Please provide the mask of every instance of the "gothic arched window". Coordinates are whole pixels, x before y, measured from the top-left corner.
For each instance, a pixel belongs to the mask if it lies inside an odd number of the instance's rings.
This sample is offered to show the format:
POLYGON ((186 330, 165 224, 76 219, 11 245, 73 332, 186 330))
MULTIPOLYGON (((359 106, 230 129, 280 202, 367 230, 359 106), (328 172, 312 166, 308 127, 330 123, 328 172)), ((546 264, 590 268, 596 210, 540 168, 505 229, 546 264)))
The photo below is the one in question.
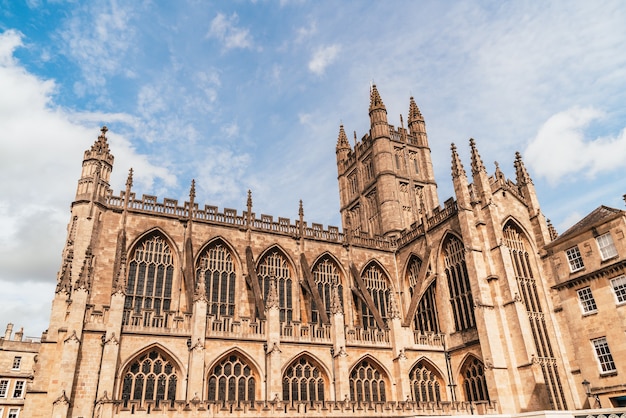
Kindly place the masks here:
POLYGON ((210 372, 208 380, 208 390, 207 399, 210 401, 246 401, 253 402, 255 399, 256 383, 256 379, 251 367, 236 354, 230 354, 214 366, 210 372))
POLYGON ((171 307, 174 264, 171 249, 165 240, 158 233, 147 237, 137 244, 129 261, 125 306, 124 325, 129 324, 131 313, 138 314, 144 313, 140 323, 132 323, 136 325, 164 327, 168 326, 166 317, 161 313, 170 311, 171 307))
POLYGON ((460 331, 469 329, 475 326, 475 319, 473 307, 473 299, 470 286, 470 282, 465 259, 464 247, 461 241, 454 237, 449 237, 444 244, 443 249, 445 269, 450 295, 450 301, 453 312, 455 324, 455 330, 460 331))
POLYGON ((279 298, 280 316, 280 321, 290 323, 293 319, 293 307, 292 284, 292 279, 290 275, 290 271, 286 257, 278 251, 273 251, 263 257, 258 268, 258 277, 260 286, 263 291, 263 297, 265 301, 269 292, 270 282, 271 278, 276 278, 277 289, 279 298))
MULTIPOLYGON (((536 282, 533 272, 530 253, 528 249, 530 245, 526 236, 514 222, 508 222, 503 231, 504 243, 508 247, 520 297, 526 308, 533 337, 538 356, 544 358, 555 358, 551 344, 545 319, 540 300, 536 282)), ((540 364, 543 372, 550 401, 553 409, 567 409, 566 401, 556 363, 547 361, 540 364)))
MULTIPOLYGON (((389 303, 390 291, 387 277, 380 267, 373 262, 363 273, 362 279, 368 292, 372 298, 375 306, 378 310, 384 322, 387 318, 389 303)), ((361 316, 363 328, 367 329, 377 327, 374 315, 364 302, 359 299, 357 303, 361 316)))
POLYGON ((141 401, 154 400, 167 400, 172 401, 176 399, 176 391, 178 379, 178 372, 173 362, 158 350, 154 349, 141 355, 136 360, 132 361, 123 375, 122 392, 122 400, 137 400, 141 401))
POLYGON ((207 314, 218 316, 233 316, 235 309, 235 286, 236 278, 233 260, 231 253, 223 243, 217 243, 208 247, 201 255, 196 270, 196 274, 197 280, 204 280, 208 305, 207 314))
MULTIPOLYGON (((343 305, 343 288, 341 284, 337 266, 335 262, 330 259, 330 257, 325 257, 314 266, 313 273, 313 277, 316 284, 326 312, 329 318, 331 314, 330 309, 331 304, 332 286, 336 284, 339 288, 339 296, 343 305)), ((319 311, 320 307, 317 307, 313 301, 312 306, 312 323, 319 323, 320 321, 319 311)))
MULTIPOLYGON (((435 282, 433 282, 424 293, 421 297, 416 312, 414 319, 414 323, 415 329, 424 332, 439 332, 439 327, 435 299, 435 282)), ((422 266, 421 260, 417 256, 412 256, 409 262, 407 270, 407 278, 409 285, 410 296, 412 297, 415 291, 419 291, 421 285, 418 281, 419 272, 422 266)), ((430 264, 428 274, 430 273, 430 264)))
POLYGON ((384 373, 377 367, 368 360, 362 360, 353 368, 350 374, 350 396, 352 401, 371 402, 386 402, 386 393, 384 373))
POLYGON ((325 386, 324 379, 319 367, 305 357, 301 357, 292 363, 286 370, 283 376, 283 400, 298 401, 324 401, 325 397, 325 386))
POLYGON ((440 375, 430 366, 425 362, 421 361, 410 371, 409 376, 411 383, 411 391, 413 400, 417 402, 440 402, 441 398, 442 380, 440 375))
POLYGON ((483 363, 475 357, 469 357, 466 361, 462 370, 463 384, 465 395, 467 401, 489 401, 489 395, 488 393, 483 363))

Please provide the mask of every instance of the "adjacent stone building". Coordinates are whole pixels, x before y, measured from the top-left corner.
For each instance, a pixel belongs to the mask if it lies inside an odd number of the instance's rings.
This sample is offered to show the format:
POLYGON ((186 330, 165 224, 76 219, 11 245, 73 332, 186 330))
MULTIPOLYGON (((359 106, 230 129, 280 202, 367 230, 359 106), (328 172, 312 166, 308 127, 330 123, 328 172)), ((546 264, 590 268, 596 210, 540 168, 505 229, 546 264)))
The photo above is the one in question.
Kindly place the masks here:
MULTIPOLYGON (((114 163, 105 129, 85 155, 71 214, 46 340, 42 342, 38 372, 26 398, 27 414, 34 417, 209 416, 393 416, 515 413, 548 409, 580 409, 587 403, 582 380, 589 380, 594 394, 601 383, 587 368, 596 366, 591 355, 571 339, 578 331, 566 325, 572 302, 557 297, 572 288, 564 272, 553 266, 562 245, 540 209, 534 187, 520 155, 514 156, 516 179, 507 179, 498 167, 489 175, 472 139, 469 176, 453 144, 451 171, 455 195, 440 206, 424 120, 411 97, 406 128, 390 126, 382 99, 375 85, 371 91, 369 132, 351 146, 341 125, 336 148, 342 229, 307 222, 301 204, 297 220, 255 214, 250 192, 243 212, 197 204, 193 181, 187 202, 134 194, 131 169, 124 191, 115 195, 108 184, 114 163)), ((619 376, 601 376, 612 386, 626 372, 621 364, 619 376)), ((601 333, 590 333, 583 338, 599 338, 601 333)), ((626 252, 621 240, 620 261, 626 252)))
POLYGON ((9 323, 6 328, 4 336, 0 338, 0 418, 18 418, 22 415, 24 407, 27 388, 32 382, 34 375, 40 343, 39 338, 24 338, 24 331, 21 329, 13 334, 13 324, 9 323))

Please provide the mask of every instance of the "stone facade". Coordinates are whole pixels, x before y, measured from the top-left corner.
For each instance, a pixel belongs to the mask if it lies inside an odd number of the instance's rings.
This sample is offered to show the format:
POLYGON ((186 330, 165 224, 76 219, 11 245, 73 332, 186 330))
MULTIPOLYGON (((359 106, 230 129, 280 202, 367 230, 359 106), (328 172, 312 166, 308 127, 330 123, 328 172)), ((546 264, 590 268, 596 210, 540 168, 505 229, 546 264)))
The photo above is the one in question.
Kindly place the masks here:
POLYGON ((25 394, 33 379, 37 362, 37 355, 40 345, 39 339, 28 338, 24 338, 24 331, 21 329, 13 334, 13 324, 8 323, 4 336, 0 338, 0 418, 17 418, 21 416, 24 409, 25 399, 25 394))
POLYGON ((250 192, 244 212, 197 205, 193 181, 187 203, 134 194, 131 169, 125 190, 115 196, 108 183, 114 163, 104 129, 84 158, 53 302, 49 329, 40 349, 40 368, 26 398, 28 417, 209 416, 304 416, 383 416, 509 414, 548 409, 580 409, 586 400, 580 377, 588 359, 574 354, 574 345, 557 321, 567 312, 552 290, 561 282, 544 248, 555 238, 540 209, 532 182, 518 153, 515 159, 516 180, 507 179, 498 168, 489 176, 471 139, 471 181, 452 146, 452 177, 456 198, 439 205, 424 120, 412 98, 409 107, 408 129, 389 126, 383 102, 375 86, 371 90, 369 133, 351 147, 341 126, 336 150, 343 229, 306 222, 302 204, 296 221, 255 214, 250 192))

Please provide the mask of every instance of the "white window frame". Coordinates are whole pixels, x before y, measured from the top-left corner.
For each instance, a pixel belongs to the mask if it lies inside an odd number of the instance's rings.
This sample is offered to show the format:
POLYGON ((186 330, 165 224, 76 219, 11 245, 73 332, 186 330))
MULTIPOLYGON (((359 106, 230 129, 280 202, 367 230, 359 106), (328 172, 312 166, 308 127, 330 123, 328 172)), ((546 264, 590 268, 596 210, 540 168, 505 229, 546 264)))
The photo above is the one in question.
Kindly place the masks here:
POLYGON ((575 245, 565 251, 571 273, 582 270, 584 267, 584 263, 578 245, 575 245))
POLYGON ((611 283, 614 294, 615 294, 616 301, 617 305, 626 304, 626 275, 622 275, 611 279, 611 283))
POLYGON ((26 383, 24 380, 17 380, 15 383, 13 390, 13 395, 12 397, 16 399, 20 399, 24 397, 24 395, 26 383), (19 390, 19 394, 16 395, 16 394, 19 390))
POLYGON ((596 241, 603 261, 617 256, 618 253, 611 235, 609 231, 606 233, 596 237, 596 241))
POLYGON ((19 417, 20 409, 18 408, 11 408, 8 413, 7 416, 7 418, 17 418, 19 417))
POLYGON ((583 314, 586 315, 597 313, 597 306, 590 287, 588 286, 577 290, 579 301, 583 314))
POLYGON ((21 356, 15 356, 13 360, 12 369, 13 370, 20 370, 21 366, 22 358, 21 356))
POLYGON ((616 366, 607 341, 606 337, 602 337, 591 340, 594 350, 599 366, 601 375, 612 374, 616 372, 617 370, 616 366))
POLYGON ((7 379, 1 379, 0 382, 0 398, 6 398, 9 391, 9 384, 11 382, 7 379), (4 388, 3 386, 4 383, 4 388))

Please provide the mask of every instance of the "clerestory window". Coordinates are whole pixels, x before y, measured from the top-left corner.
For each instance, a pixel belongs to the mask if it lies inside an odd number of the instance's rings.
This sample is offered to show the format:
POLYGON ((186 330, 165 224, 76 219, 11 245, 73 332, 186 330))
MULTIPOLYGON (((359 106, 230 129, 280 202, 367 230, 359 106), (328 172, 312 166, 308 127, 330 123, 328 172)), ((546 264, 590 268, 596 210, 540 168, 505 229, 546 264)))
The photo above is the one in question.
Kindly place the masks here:
POLYGON ((206 249, 199 258, 196 274, 197 280, 204 280, 207 299, 209 304, 207 310, 207 314, 218 316, 233 316, 235 309, 235 290, 236 276, 232 256, 229 250, 221 243, 217 243, 206 249))
POLYGON ((445 269, 450 295, 450 301, 454 318, 456 331, 466 330, 475 327, 475 319, 473 301, 468 273, 465 260, 464 247, 460 240, 454 237, 449 237, 444 245, 444 257, 445 269))
POLYGON ((323 307, 317 307, 313 301, 312 306, 311 313, 312 315, 312 323, 321 323, 319 312, 321 308, 325 309, 328 317, 330 318, 331 312, 330 312, 332 289, 333 286, 339 286, 339 296, 343 306, 343 289, 340 280, 337 265, 329 257, 325 257, 315 265, 313 272, 313 277, 318 289, 321 298, 324 305, 323 307))

